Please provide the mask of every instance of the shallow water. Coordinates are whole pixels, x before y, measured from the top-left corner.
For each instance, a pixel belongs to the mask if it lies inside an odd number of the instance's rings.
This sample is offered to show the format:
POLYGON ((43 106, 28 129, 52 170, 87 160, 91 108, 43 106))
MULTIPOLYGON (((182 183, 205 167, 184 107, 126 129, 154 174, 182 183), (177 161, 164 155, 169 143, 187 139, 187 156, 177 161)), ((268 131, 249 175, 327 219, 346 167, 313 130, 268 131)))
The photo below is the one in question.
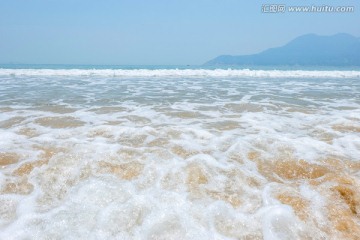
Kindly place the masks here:
POLYGON ((269 239, 356 239, 360 232, 360 71, 279 71, 235 70, 26 70, 0 69, 0 239, 269 239))

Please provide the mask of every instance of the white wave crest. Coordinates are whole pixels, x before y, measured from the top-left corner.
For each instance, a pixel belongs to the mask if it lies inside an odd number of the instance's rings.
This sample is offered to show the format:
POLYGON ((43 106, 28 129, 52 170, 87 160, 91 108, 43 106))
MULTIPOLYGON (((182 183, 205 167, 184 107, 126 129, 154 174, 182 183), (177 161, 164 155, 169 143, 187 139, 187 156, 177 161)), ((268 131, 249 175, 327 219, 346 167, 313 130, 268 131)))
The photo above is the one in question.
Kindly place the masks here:
POLYGON ((360 71, 326 71, 310 70, 312 71, 304 70, 256 70, 244 69, 240 70, 230 69, 216 69, 212 70, 206 69, 152 69, 154 70, 146 69, 130 69, 132 70, 124 69, 0 69, 0 76, 77 76, 94 76, 117 77, 238 77, 281 78, 360 78, 360 71))

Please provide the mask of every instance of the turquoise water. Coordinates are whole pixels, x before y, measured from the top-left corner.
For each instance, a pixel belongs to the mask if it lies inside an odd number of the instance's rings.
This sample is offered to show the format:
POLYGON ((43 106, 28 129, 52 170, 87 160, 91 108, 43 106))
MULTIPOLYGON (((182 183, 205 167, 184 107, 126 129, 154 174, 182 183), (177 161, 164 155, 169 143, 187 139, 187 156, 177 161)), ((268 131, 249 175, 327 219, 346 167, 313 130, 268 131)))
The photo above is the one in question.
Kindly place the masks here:
POLYGON ((360 67, 342 67, 320 66, 263 66, 248 66, 224 65, 226 66, 220 65, 213 66, 201 65, 87 65, 59 64, 0 64, 0 68, 9 69, 130 69, 166 69, 229 69, 227 68, 236 69, 243 69, 266 70, 354 70, 359 71, 360 67))

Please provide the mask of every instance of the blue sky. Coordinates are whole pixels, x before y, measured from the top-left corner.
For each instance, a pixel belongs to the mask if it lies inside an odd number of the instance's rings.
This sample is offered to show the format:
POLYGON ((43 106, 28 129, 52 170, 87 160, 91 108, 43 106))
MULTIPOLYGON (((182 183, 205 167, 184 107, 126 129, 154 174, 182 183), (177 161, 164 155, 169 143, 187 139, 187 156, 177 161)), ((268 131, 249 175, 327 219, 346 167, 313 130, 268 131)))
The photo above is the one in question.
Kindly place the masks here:
POLYGON ((329 35, 341 32, 347 33, 360 37, 360 0, 278 0, 274 1, 266 0, 163 0, 154 1, 126 0, 64 0, 60 1, 50 0, 0 0, 0 63, 59 64, 108 64, 131 65, 168 65, 201 64, 221 54, 229 54, 236 55, 257 53, 267 48, 280 46, 300 35, 310 33, 329 35), (267 14, 261 12, 261 5, 275 2, 288 5, 346 5, 355 6, 355 13, 299 13, 267 14))

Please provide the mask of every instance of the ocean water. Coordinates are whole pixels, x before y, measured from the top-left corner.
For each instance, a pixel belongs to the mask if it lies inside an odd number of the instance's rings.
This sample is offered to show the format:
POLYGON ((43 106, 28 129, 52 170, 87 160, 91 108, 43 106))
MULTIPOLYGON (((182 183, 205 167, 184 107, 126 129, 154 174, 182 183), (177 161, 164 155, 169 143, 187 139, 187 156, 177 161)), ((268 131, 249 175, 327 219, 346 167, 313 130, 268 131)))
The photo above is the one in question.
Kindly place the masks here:
POLYGON ((323 69, 291 70, 168 68, 126 69, 53 67, 23 68, 0 68, 0 239, 252 239, 356 239, 360 233, 360 71, 323 69))

